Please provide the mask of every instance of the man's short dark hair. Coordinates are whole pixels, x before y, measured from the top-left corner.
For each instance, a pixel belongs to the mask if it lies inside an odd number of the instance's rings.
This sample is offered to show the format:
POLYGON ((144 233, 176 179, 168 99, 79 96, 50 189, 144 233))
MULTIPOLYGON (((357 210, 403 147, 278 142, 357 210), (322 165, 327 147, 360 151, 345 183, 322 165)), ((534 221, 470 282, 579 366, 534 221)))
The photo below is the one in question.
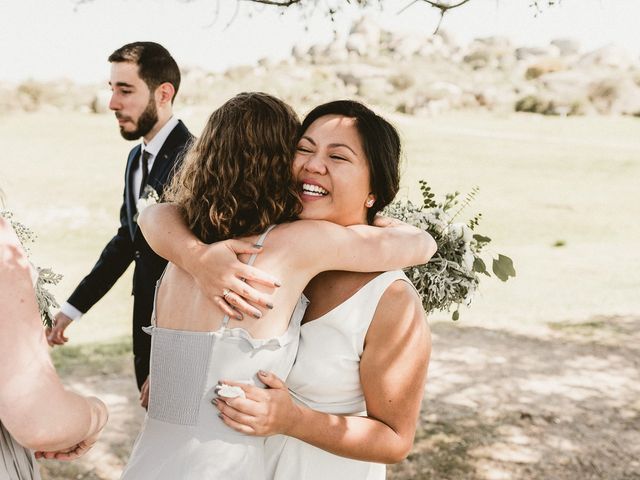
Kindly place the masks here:
POLYGON ((155 42, 134 42, 123 46, 114 51, 108 58, 110 63, 126 62, 138 65, 140 78, 144 81, 152 93, 161 84, 167 82, 173 85, 175 92, 172 102, 177 94, 179 88, 181 77, 179 67, 167 49, 155 42))

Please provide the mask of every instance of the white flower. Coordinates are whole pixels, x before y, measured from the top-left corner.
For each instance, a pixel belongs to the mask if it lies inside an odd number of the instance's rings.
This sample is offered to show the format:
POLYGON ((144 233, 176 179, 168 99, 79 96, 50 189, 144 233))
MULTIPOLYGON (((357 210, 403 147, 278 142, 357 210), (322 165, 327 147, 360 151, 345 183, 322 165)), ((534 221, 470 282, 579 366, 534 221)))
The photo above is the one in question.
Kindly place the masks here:
POLYGON ((231 386, 227 384, 221 384, 216 387, 216 394, 223 397, 228 398, 246 398, 245 392, 243 391, 241 387, 235 386, 231 386))
POLYGON ((471 272, 473 268, 473 265, 475 258, 473 254, 470 250, 466 249, 464 253, 462 259, 462 265, 464 269, 468 272, 471 272))

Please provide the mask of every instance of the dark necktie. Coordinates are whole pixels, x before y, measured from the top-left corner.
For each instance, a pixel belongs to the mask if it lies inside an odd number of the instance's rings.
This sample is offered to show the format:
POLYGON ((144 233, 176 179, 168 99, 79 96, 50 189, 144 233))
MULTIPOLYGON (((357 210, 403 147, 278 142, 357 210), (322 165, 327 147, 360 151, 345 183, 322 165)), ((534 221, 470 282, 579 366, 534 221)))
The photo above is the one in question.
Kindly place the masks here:
POLYGON ((148 162, 152 155, 151 153, 145 150, 142 154, 141 159, 142 176, 141 179, 139 193, 139 198, 143 196, 144 188, 147 184, 148 172, 148 162))

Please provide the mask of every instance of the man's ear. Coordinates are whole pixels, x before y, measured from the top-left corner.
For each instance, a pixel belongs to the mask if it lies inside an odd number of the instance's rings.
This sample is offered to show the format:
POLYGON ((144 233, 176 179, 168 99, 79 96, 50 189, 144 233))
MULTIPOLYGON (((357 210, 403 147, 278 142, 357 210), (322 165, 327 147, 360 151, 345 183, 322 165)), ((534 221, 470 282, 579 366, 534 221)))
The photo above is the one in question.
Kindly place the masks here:
POLYGON ((168 103, 171 103, 175 95, 175 89, 173 85, 169 82, 165 82, 158 86, 155 93, 157 103, 160 105, 164 105, 168 103))

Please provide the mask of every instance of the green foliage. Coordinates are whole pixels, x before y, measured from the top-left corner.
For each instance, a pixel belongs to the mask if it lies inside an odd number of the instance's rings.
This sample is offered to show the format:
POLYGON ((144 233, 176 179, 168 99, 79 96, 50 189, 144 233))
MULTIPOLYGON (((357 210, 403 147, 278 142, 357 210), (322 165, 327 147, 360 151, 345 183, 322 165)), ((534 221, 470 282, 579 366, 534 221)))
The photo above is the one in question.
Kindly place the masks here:
MULTIPOLYGON (((466 223, 454 223, 453 220, 468 208, 480 190, 476 186, 467 194, 462 202, 459 201, 460 193, 456 192, 445 195, 443 200, 439 202, 435 200, 435 195, 426 181, 420 179, 419 184, 422 195, 422 205, 415 205, 409 201, 395 202, 385 210, 386 214, 418 227, 430 233, 437 243, 438 249, 436 253, 428 263, 406 269, 406 273, 421 296, 423 305, 427 312, 438 311, 447 311, 456 306, 452 316, 453 320, 458 320, 460 316, 459 308, 462 303, 469 306, 479 286, 481 275, 492 277, 480 253, 491 243, 491 238, 472 231, 478 225, 481 214, 477 214, 466 223), (455 214, 449 214, 454 208, 455 214)), ((492 270, 495 276, 505 282, 516 275, 512 260, 503 254, 499 254, 493 259, 492 270)))
MULTIPOLYGON (((62 278, 62 275, 56 274, 49 268, 42 268, 34 266, 38 275, 34 285, 35 294, 43 324, 47 327, 53 326, 53 315, 50 308, 58 308, 59 306, 54 296, 50 293, 46 287, 48 285, 57 285, 62 278)), ((8 220, 22 245, 27 255, 31 254, 27 244, 34 242, 36 237, 33 231, 21 223, 14 219, 13 213, 7 210, 0 210, 0 216, 8 220)))

